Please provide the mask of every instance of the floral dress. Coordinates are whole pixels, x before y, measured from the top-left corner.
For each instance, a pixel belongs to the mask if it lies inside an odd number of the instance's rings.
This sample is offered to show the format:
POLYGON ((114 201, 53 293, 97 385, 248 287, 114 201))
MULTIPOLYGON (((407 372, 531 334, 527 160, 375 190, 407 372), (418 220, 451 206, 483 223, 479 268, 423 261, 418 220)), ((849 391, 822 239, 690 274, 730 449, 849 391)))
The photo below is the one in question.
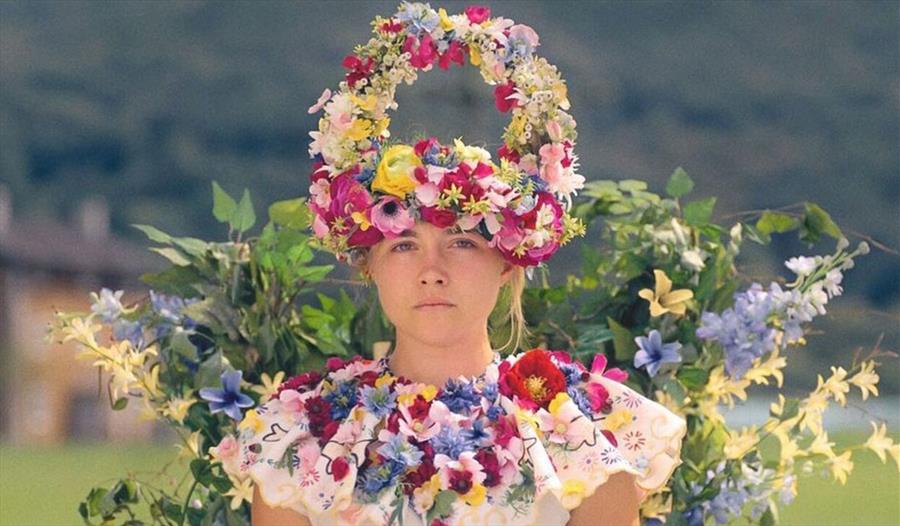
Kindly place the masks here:
POLYGON ((679 462, 680 445, 686 429, 684 420, 624 385, 625 373, 616 369, 605 371, 606 359, 598 355, 590 371, 565 352, 536 349, 501 359, 498 353, 481 376, 450 378, 441 389, 393 375, 386 359, 331 359, 326 372, 305 373, 285 381, 268 401, 246 414, 234 436, 227 436, 211 452, 233 479, 244 482, 250 476, 268 506, 291 508, 306 516, 313 525, 428 525, 565 525, 570 512, 615 472, 633 473, 640 488, 651 491, 663 486, 679 462))

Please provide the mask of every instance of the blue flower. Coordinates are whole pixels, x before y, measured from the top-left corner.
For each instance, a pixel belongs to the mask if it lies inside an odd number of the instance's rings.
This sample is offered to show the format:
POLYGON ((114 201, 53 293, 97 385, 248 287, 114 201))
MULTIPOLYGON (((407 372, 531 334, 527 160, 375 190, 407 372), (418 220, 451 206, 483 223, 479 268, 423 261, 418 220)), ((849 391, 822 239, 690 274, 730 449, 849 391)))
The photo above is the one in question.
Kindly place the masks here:
POLYGON ((704 526, 704 513, 702 507, 698 506, 684 512, 683 513, 684 518, 688 526, 704 526))
POLYGON ((99 315, 103 323, 110 324, 118 320, 122 314, 124 309, 121 303, 121 298, 125 291, 119 290, 114 292, 107 288, 102 288, 100 294, 91 293, 93 300, 91 307, 91 311, 95 314, 99 315))
POLYGON ((719 343, 725 354, 725 367, 730 376, 740 379, 752 365, 753 360, 772 351, 775 345, 775 329, 770 327, 767 321, 775 306, 771 294, 767 292, 758 284, 754 282, 748 290, 734 294, 734 305, 719 314, 704 312, 701 316, 701 323, 695 334, 702 339, 719 343))
POLYGON ((500 406, 494 405, 489 407, 486 414, 489 420, 493 422, 497 421, 499 418, 505 414, 504 410, 500 406))
POLYGON ((572 363, 563 363, 559 365, 559 370, 563 373, 566 378, 566 382, 568 386, 577 385, 581 382, 581 376, 582 372, 580 368, 576 365, 572 363))
POLYGON ((481 393, 491 403, 495 402, 498 396, 499 392, 499 385, 495 382, 491 382, 485 384, 482 389, 481 393))
POLYGON ((742 487, 729 487, 728 483, 723 483, 719 493, 709 502, 710 513, 712 514, 718 524, 727 524, 731 517, 737 518, 741 516, 744 505, 747 502, 749 495, 746 489, 742 487))
POLYGON ((639 336, 634 339, 639 348, 634 358, 634 367, 639 368, 645 366, 649 375, 652 377, 656 375, 663 363, 676 363, 681 362, 681 356, 679 352, 681 344, 677 342, 667 344, 663 344, 661 336, 658 330, 652 330, 648 337, 639 336))
POLYGON ((406 23, 411 26, 410 30, 418 35, 425 33, 432 33, 440 21, 437 13, 425 4, 418 3, 403 2, 400 7, 396 16, 397 20, 406 23))
POLYGON ((584 391, 574 386, 570 386, 567 390, 567 393, 576 405, 584 414, 591 415, 592 413, 592 407, 584 391))
POLYGON ((484 421, 480 419, 474 421, 470 427, 462 430, 461 434, 464 439, 472 442, 477 446, 482 446, 482 447, 490 445, 491 440, 491 436, 484 428, 484 421))
POLYGON ((246 408, 254 405, 253 400, 248 396, 240 392, 240 385, 242 378, 242 371, 239 370, 235 371, 226 371, 221 374, 222 389, 214 388, 204 388, 199 391, 201 398, 209 402, 210 409, 212 414, 223 411, 230 417, 237 421, 242 419, 241 408, 246 408))
POLYGON ((143 347, 144 343, 143 327, 139 321, 131 321, 123 319, 118 319, 112 324, 113 336, 116 340, 121 341, 129 340, 134 347, 139 349, 143 347))
POLYGON ((445 385, 438 399, 444 403, 451 411, 455 413, 468 415, 472 406, 479 403, 479 396, 476 394, 472 383, 450 379, 445 385))
POLYGON ((363 387, 362 393, 363 405, 373 415, 380 418, 388 416, 397 405, 396 403, 397 393, 390 390, 389 386, 383 385, 377 389, 367 385, 363 387))
POLYGON ((382 445, 376 451, 387 459, 401 464, 406 468, 416 468, 421 462, 424 452, 409 442, 406 437, 400 434, 394 434, 382 445))
POLYGON ((348 416, 352 408, 357 404, 358 398, 358 390, 355 382, 349 381, 337 383, 332 391, 322 396, 331 403, 331 416, 333 420, 342 420, 348 416))
POLYGON ((357 486, 363 490, 363 500, 369 501, 384 489, 392 485, 395 479, 405 471, 405 467, 402 463, 394 461, 386 461, 385 463, 375 464, 366 469, 362 476, 362 484, 357 486))
POLYGON ((475 451, 475 444, 457 431, 448 426, 444 426, 439 433, 430 440, 436 454, 444 454, 456 460, 463 451, 475 451))

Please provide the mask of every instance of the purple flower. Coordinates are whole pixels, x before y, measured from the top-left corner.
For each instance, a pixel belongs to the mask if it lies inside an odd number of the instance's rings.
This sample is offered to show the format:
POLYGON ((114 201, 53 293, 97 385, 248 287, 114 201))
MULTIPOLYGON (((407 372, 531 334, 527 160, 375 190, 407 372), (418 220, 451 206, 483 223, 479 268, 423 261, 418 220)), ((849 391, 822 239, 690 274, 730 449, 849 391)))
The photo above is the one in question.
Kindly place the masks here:
POLYGON ((639 336, 634 339, 639 348, 634 358, 634 366, 638 368, 646 366, 648 374, 652 377, 656 375, 663 363, 680 363, 682 358, 679 352, 681 344, 677 342, 663 344, 661 336, 658 330, 652 330, 647 337, 639 336))
POLYGON ((204 388, 199 391, 201 398, 209 402, 211 413, 215 413, 223 411, 234 420, 239 421, 242 417, 241 408, 251 407, 255 404, 250 397, 240 392, 240 385, 242 378, 242 371, 238 370, 236 371, 227 371, 222 373, 221 378, 223 388, 204 388))

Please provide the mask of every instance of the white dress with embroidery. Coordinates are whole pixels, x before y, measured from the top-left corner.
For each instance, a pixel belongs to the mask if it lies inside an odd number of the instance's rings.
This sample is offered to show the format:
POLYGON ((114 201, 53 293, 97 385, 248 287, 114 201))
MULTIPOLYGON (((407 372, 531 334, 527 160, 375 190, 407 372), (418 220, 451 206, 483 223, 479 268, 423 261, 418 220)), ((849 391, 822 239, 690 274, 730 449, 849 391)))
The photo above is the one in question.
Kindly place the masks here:
POLYGON ((331 363, 327 373, 298 375, 284 383, 277 394, 246 415, 236 436, 227 436, 211 452, 236 482, 250 477, 268 506, 290 508, 304 515, 315 525, 382 525, 402 522, 404 526, 437 525, 565 525, 573 509, 617 471, 633 473, 639 486, 649 492, 664 485, 680 461, 680 448, 686 429, 684 420, 620 382, 620 371, 603 371, 605 361, 589 370, 563 352, 534 350, 501 359, 498 354, 481 376, 452 378, 440 389, 393 376, 387 365, 387 358, 331 363))

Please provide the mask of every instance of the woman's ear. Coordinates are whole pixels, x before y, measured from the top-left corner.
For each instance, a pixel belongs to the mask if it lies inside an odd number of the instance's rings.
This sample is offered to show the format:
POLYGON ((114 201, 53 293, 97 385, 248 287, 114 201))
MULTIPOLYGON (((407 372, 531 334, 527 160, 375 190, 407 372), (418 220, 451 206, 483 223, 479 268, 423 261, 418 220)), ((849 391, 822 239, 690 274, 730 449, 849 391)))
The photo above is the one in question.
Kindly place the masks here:
POLYGON ((507 284, 513 276, 513 271, 515 270, 515 266, 507 261, 504 261, 504 265, 503 269, 501 273, 501 286, 507 284))

